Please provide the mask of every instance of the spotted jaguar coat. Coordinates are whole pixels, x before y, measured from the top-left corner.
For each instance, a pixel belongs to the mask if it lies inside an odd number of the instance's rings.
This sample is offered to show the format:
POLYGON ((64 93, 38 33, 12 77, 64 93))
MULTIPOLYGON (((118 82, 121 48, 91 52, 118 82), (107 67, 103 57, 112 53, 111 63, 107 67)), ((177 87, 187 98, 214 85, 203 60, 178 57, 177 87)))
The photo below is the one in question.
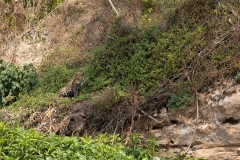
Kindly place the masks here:
POLYGON ((66 86, 62 88, 58 91, 58 95, 61 97, 67 97, 71 98, 73 97, 77 97, 79 96, 82 89, 83 83, 84 83, 84 79, 81 73, 79 72, 77 72, 73 77, 67 84, 66 86))

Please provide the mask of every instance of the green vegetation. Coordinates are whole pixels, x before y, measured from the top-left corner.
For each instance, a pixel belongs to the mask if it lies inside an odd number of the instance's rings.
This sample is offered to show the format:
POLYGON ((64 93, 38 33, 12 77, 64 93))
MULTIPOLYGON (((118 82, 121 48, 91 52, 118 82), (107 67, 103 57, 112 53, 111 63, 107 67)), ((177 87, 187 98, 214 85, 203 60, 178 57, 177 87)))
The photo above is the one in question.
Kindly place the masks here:
MULTIPOLYGON (((58 48, 45 59, 42 64, 38 69, 39 69, 38 76, 38 84, 34 90, 33 90, 28 94, 22 94, 19 99, 19 100, 14 103, 13 103, 11 107, 26 107, 26 108, 30 106, 34 108, 45 107, 50 106, 53 102, 54 101, 58 100, 56 101, 60 104, 65 104, 70 102, 70 100, 66 99, 60 99, 56 94, 58 90, 66 85, 76 72, 84 70, 83 69, 83 64, 79 63, 79 59, 71 48, 65 49, 58 48), (59 59, 55 57, 60 57, 59 59)), ((77 99, 85 99, 89 97, 88 93, 83 95, 82 95, 77 99)))
POLYGON ((143 12, 143 16, 144 15, 150 14, 153 10, 153 8, 154 8, 156 4, 156 0, 141 0, 141 1, 145 7, 147 9, 143 12))
MULTIPOLYGON (((20 101, 14 104, 14 106, 37 106, 46 105, 56 98, 55 93, 68 82, 76 71, 84 72, 85 83, 84 83, 82 99, 89 97, 92 92, 99 91, 109 88, 113 89, 115 97, 113 103, 119 102, 122 96, 126 96, 132 82, 137 94, 143 96, 152 94, 163 82, 168 81, 170 85, 168 89, 173 94, 178 92, 189 93, 190 96, 193 92, 205 87, 213 80, 220 75, 234 75, 236 66, 235 55, 239 45, 233 30, 230 29, 233 24, 237 22, 231 7, 215 3, 215 1, 211 0, 206 3, 202 1, 176 1, 178 8, 171 9, 164 11, 165 24, 166 28, 162 30, 161 25, 156 22, 143 27, 139 27, 128 25, 122 25, 122 20, 118 19, 114 22, 114 26, 109 34, 110 38, 106 40, 105 45, 94 51, 90 64, 82 63, 83 59, 75 55, 79 54, 72 54, 74 49, 69 48, 65 49, 56 49, 43 63, 39 70, 39 80, 38 89, 31 92, 31 95, 23 95, 21 90, 15 95, 8 91, 1 94, 5 97, 9 97, 2 100, 4 105, 16 100, 16 97, 21 96, 20 101), (222 35, 222 41, 216 41, 217 35, 222 35), (228 20, 231 16, 231 21, 228 20)), ((141 1, 147 8, 168 6, 176 2, 170 1, 165 3, 157 4, 155 0, 143 0, 141 1)), ((189 98, 173 95, 169 105, 177 108, 186 104, 178 101, 182 101, 182 97, 186 103, 189 98)), ((50 7, 63 2, 64 1, 51 1, 50 7)), ((235 1, 228 5, 239 6, 239 2, 235 1)), ((16 86, 15 83, 11 86, 16 86)))
MULTIPOLYGON (((42 1, 41 3, 42 11, 50 12, 57 7, 57 5, 61 4, 62 3, 66 1, 64 0, 48 0, 46 1, 42 1)), ((23 0, 24 6, 26 8, 32 7, 36 5, 38 3, 32 0, 23 0)), ((3 2, 12 4, 12 2, 16 2, 18 1, 6 0, 2 0, 3 2)))
POLYGON ((52 66, 47 69, 43 72, 42 72, 40 76, 41 76, 40 83, 39 81, 40 86, 39 87, 44 91, 42 92, 49 93, 47 92, 56 93, 61 87, 65 86, 70 79, 77 71, 77 69, 76 68, 72 68, 66 64, 61 64, 63 65, 53 66, 52 66))
POLYGON ((7 105, 17 100, 20 94, 29 93, 37 84, 37 74, 35 69, 32 64, 28 65, 24 65, 23 69, 16 67, 13 65, 7 65, 2 61, 0 61, 0 106, 5 105, 7 105))
MULTIPOLYGON (((33 95, 53 95, 70 80, 73 74, 77 71, 84 72, 85 83, 83 89, 84 94, 83 97, 88 97, 92 92, 99 91, 105 88, 113 88, 116 97, 114 103, 119 102, 120 98, 128 92, 130 84, 133 83, 136 93, 143 96, 151 94, 156 89, 166 80, 171 84, 169 88, 170 92, 174 94, 180 90, 192 94, 191 92, 205 87, 211 81, 219 75, 235 75, 234 67, 236 62, 231 60, 235 56, 238 46, 235 35, 225 41, 221 41, 216 45, 212 45, 213 39, 215 32, 226 36, 232 34, 230 29, 231 25, 225 18, 225 15, 234 16, 228 7, 216 3, 212 0, 205 3, 201 1, 189 1, 181 2, 177 1, 178 7, 173 10, 164 12, 166 29, 161 30, 161 24, 155 23, 147 25, 141 28, 129 25, 122 25, 122 20, 118 19, 114 22, 114 26, 109 34, 111 38, 107 39, 105 45, 94 51, 90 64, 85 64, 81 62, 84 60, 76 56, 78 54, 72 54, 74 49, 69 48, 65 49, 57 49, 45 60, 40 68, 38 89, 30 93, 33 95), (219 21, 227 21, 225 26, 218 30, 219 21)), ((142 1, 146 7, 157 7, 168 6, 176 2, 171 1, 164 3, 158 6, 155 1, 150 0, 142 1)), ((27 102, 28 96, 24 96, 22 102, 27 102)), ((34 103, 32 100, 32 104, 41 106, 42 103, 34 103)), ((48 99, 57 99, 50 96, 48 99)), ((233 6, 238 2, 233 2, 233 6)), ((235 22, 233 17, 231 22, 235 22)))
MULTIPOLYGON (((124 28, 119 28, 120 25, 117 23, 111 34, 114 40, 109 40, 105 46, 95 52, 95 56, 92 61, 91 65, 85 72, 86 81, 85 82, 85 90, 91 92, 103 88, 104 86, 115 85, 119 85, 124 89, 129 88, 130 82, 134 82, 134 84, 137 88, 138 92, 143 95, 155 89, 159 86, 160 82, 164 80, 180 73, 183 71, 189 62, 185 57, 190 55, 189 54, 186 49, 196 46, 205 46, 205 42, 195 41, 196 44, 189 43, 198 36, 200 40, 203 34, 200 28, 197 30, 193 30, 185 28, 180 29, 176 27, 171 29, 167 32, 160 32, 159 27, 157 26, 150 26, 143 29, 131 28, 132 27, 124 28)), ((194 52, 191 48, 190 53, 194 52)), ((190 56, 195 56, 194 54, 190 56)))
MULTIPOLYGON (((27 122, 28 124, 24 127, 30 128, 35 127, 32 123, 30 116, 38 112, 46 111, 50 107, 55 107, 59 110, 67 110, 63 107, 69 107, 69 104, 86 99, 90 99, 90 94, 82 94, 78 97, 73 99, 62 99, 56 94, 59 89, 65 86, 72 77, 77 71, 82 71, 84 63, 80 62, 82 57, 79 58, 79 55, 76 54, 74 49, 70 48, 64 49, 58 48, 44 60, 42 64, 38 69, 38 80, 36 85, 34 84, 34 89, 29 90, 28 82, 23 83, 26 85, 23 91, 19 92, 17 99, 13 99, 12 103, 4 103, 5 108, 0 111, 1 120, 4 119, 4 109, 8 110, 14 118, 8 122, 10 127, 17 127, 22 124, 27 122)), ((25 67, 24 73, 27 73, 28 78, 32 79, 34 74, 36 77, 36 71, 28 69, 25 67)), ((19 68, 12 65, 10 66, 16 69, 11 72, 6 71, 8 75, 13 72, 16 74, 23 73, 19 71, 16 72, 19 68)), ((37 81, 34 81, 31 80, 32 83, 37 81)), ((32 86, 30 82, 30 87, 32 86)))
MULTIPOLYGON (((7 66, 1 60, 0 77, 0 99, 1 105, 11 104, 10 108, 16 110, 20 107, 31 108, 29 112, 33 112, 36 107, 47 108, 57 101, 57 104, 66 104, 71 100, 63 100, 57 97, 56 92, 68 82, 76 71, 84 72, 85 82, 83 88, 83 93, 78 100, 86 99, 95 94, 108 97, 93 100, 97 103, 108 109, 121 102, 123 96, 130 96, 129 89, 133 86, 139 105, 145 96, 154 95, 155 91, 163 84, 172 95, 168 102, 167 106, 174 109, 187 106, 194 92, 204 90, 210 82, 220 77, 235 76, 237 71, 236 53, 239 49, 239 36, 235 33, 239 32, 237 25, 239 21, 239 15, 236 11, 240 4, 237 0, 221 3, 214 0, 187 0, 171 1, 141 0, 145 8, 142 14, 152 19, 151 23, 137 26, 128 24, 117 18, 113 23, 113 27, 109 33, 109 37, 103 46, 92 52, 90 63, 84 63, 85 59, 80 56, 70 48, 56 50, 45 59, 39 69, 39 82, 36 87, 37 77, 35 69, 31 66, 25 66, 22 70, 12 65, 7 66), (154 16, 154 10, 158 11, 154 16)), ((147 143, 139 143, 139 138, 132 137, 132 141, 126 146, 122 145, 122 140, 118 137, 101 135, 95 139, 88 137, 84 138, 68 137, 60 137, 53 135, 44 139, 44 135, 31 130, 15 129, 11 130, 1 123, 0 133, 1 135, 0 144, 2 148, 0 152, 1 159, 48 159, 85 159, 147 159, 154 155, 155 149, 151 140, 147 143)), ((38 6, 41 14, 29 13, 32 22, 37 22, 57 7, 64 0, 56 0, 52 1, 45 1, 40 5, 33 4, 35 1, 24 1, 24 7, 38 6)), ((186 155, 178 154, 176 159, 186 159, 186 155)), ((12 16, 9 21, 10 28, 14 28, 12 16)), ((240 84, 240 76, 236 76, 236 82, 240 84)), ((13 1, 3 0, 8 3, 13 1)))
POLYGON ((156 0, 141 0, 141 1, 144 5, 146 8, 151 8, 155 6, 156 4, 156 0))
POLYGON ((11 0, 1 0, 6 3, 11 3, 13 1, 11 0))
POLYGON ((167 107, 175 109, 175 110, 181 107, 182 108, 186 107, 190 101, 191 99, 188 93, 184 92, 178 92, 180 93, 173 94, 168 102, 167 107))
POLYGON ((236 83, 239 84, 240 84, 240 75, 237 75, 235 78, 236 83))
MULTIPOLYGON (((94 138, 89 136, 83 137, 62 137, 58 136, 54 133, 48 136, 34 130, 24 130, 22 127, 13 129, 9 129, 4 123, 0 122, 0 159, 6 159, 10 160, 21 159, 32 159, 36 160, 45 159, 67 159, 71 160, 80 159, 111 159, 121 160, 119 159, 130 160, 150 160, 156 154, 158 154, 159 148, 155 144, 155 139, 146 140, 140 139, 140 135, 136 134, 131 135, 128 140, 130 140, 127 145, 123 145, 124 139, 122 139, 117 135, 108 136, 105 134, 101 134, 94 138)), ((194 160, 194 158, 187 156, 183 154, 179 154, 175 155, 170 155, 165 158, 160 158, 163 160, 168 160, 172 159, 181 160, 194 160)), ((200 158, 197 160, 206 160, 201 158, 200 158)))
POLYGON ((134 141, 130 142, 128 146, 124 146, 122 143, 123 140, 117 135, 109 136, 103 135, 99 135, 93 139, 92 137, 60 137, 54 134, 47 136, 41 133, 37 132, 33 130, 25 130, 22 128, 18 128, 10 130, 4 123, 0 123, 0 159, 8 159, 12 160, 19 159, 124 159, 128 160, 135 159, 149 159, 153 156, 154 150, 154 143, 147 143, 139 139, 136 135, 134 141))
POLYGON ((55 52, 50 53, 46 59, 44 59, 40 67, 39 68, 39 88, 41 88, 42 92, 45 93, 55 93, 61 88, 65 86, 75 73, 79 71, 81 72, 83 69, 84 65, 83 58, 81 58, 81 54, 75 52, 76 48, 57 48, 53 51, 55 52))
POLYGON ((85 72, 84 74, 86 78, 85 83, 85 89, 88 93, 102 88, 106 86, 117 84, 117 85, 122 86, 122 89, 125 89, 129 87, 131 81, 133 81, 138 88, 139 93, 146 93, 150 89, 157 86, 158 79, 164 78, 159 74, 161 71, 160 67, 159 70, 156 65, 156 60, 152 58, 155 56, 155 52, 154 48, 157 44, 157 37, 161 34, 156 27, 150 27, 143 31, 136 29, 128 29, 130 28, 122 29, 118 28, 118 24, 116 24, 116 27, 113 32, 114 32, 113 41, 108 41, 106 46, 103 47, 95 52, 95 57, 94 57, 90 66, 85 72))
MULTIPOLYGON (((28 0, 24 0, 20 2, 12 0, 2 0, 2 1, 11 5, 12 6, 14 6, 20 3, 22 3, 24 8, 28 10, 26 22, 30 22, 31 25, 35 25, 47 15, 52 11, 57 8, 58 4, 59 5, 66 1, 64 0, 48 0, 40 1, 28 0)), ((12 18, 10 17, 9 21, 10 29, 14 30, 14 23, 12 18)))
MULTIPOLYGON (((219 42, 219 45, 212 45, 213 39, 215 32, 228 35, 234 35, 226 30, 230 28, 229 22, 225 23, 224 30, 218 27, 220 21, 225 21, 224 15, 233 16, 231 12, 225 12, 222 8, 223 6, 216 4, 213 0, 206 3, 202 1, 187 1, 178 8, 165 16, 170 18, 165 23, 166 28, 162 32, 159 25, 155 24, 141 28, 123 25, 121 20, 116 20, 115 24, 110 34, 111 39, 108 39, 105 45, 96 51, 94 56, 90 65, 86 70, 84 75, 86 79, 84 91, 87 93, 101 89, 107 86, 120 86, 123 91, 129 88, 131 82, 133 82, 136 89, 140 95, 145 95, 150 93, 156 89, 164 81, 169 80, 171 84, 170 88, 171 92, 176 92, 179 90, 186 92, 197 90, 206 87, 209 82, 220 75, 235 75, 234 66, 235 61, 231 61, 235 56, 238 44, 237 37, 232 36, 224 41, 219 42), (213 8, 216 8, 218 15, 213 10, 213 8), (219 19, 216 24, 216 18, 219 19)), ((146 3, 152 4, 153 1, 143 1, 146 3)))

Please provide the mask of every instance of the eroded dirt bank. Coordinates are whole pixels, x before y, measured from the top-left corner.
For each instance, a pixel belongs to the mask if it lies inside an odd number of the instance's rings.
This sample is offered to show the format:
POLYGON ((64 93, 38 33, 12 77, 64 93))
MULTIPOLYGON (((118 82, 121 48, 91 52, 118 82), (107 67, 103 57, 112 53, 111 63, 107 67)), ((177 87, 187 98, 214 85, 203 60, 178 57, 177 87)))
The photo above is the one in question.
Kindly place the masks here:
MULTIPOLYGON (((114 98, 111 90, 99 99, 96 95, 95 99, 70 104, 66 107, 62 108, 56 103, 45 111, 40 111, 35 114, 31 115, 25 123, 25 127, 33 127, 40 131, 48 133, 55 132, 60 135, 74 135, 79 136, 86 135, 95 135, 99 133, 118 134, 124 137, 131 132, 144 134, 147 139, 153 135, 156 139, 156 143, 167 150, 174 152, 186 153, 194 156, 208 158, 212 160, 224 159, 229 160, 234 160, 239 159, 240 155, 239 151, 240 145, 240 111, 240 86, 230 79, 227 80, 223 79, 213 85, 209 86, 209 90, 205 92, 197 94, 199 112, 198 125, 196 125, 197 110, 196 109, 196 103, 192 102, 187 108, 177 110, 177 111, 169 109, 169 114, 163 107, 160 114, 155 110, 150 107, 153 102, 144 104, 139 104, 139 98, 135 94, 133 98, 121 100, 123 101, 110 107, 99 107, 108 105, 114 98)), ((12 119, 6 116, 4 120, 8 121, 12 119)))
MULTIPOLYGON (((8 63, 12 63, 19 66, 30 63, 34 63, 35 66, 39 66, 44 58, 50 53, 59 49, 63 51, 64 47, 66 51, 72 50, 81 57, 87 56, 89 50, 101 46, 108 37, 106 36, 109 31, 116 16, 111 7, 108 1, 69 0, 59 5, 59 6, 49 13, 35 25, 36 22, 31 21, 30 14, 34 19, 38 14, 42 14, 40 8, 41 5, 37 2, 35 7, 30 8, 26 8, 21 0, 11 3, 11 5, 0 1, 0 14, 2 18, 0 21, 1 26, 0 31, 1 40, 0 41, 1 48, 0 49, 0 57, 8 63), (12 16, 11 25, 10 23, 10 19, 12 16)), ((132 2, 134 6, 126 2, 128 1, 114 2, 123 17, 126 23, 134 23, 137 25, 141 19, 141 10, 140 3, 136 1, 132 2)))
POLYGON ((101 132, 107 131, 110 133, 125 133, 131 125, 131 116, 135 115, 133 128, 134 132, 149 134, 153 134, 156 139, 156 143, 165 146, 167 150, 175 152, 187 153, 196 157, 204 157, 213 160, 223 159, 230 160, 240 159, 240 110, 240 85, 236 84, 232 79, 225 80, 225 79, 220 80, 210 87, 208 91, 197 95, 199 111, 198 125, 196 125, 196 120, 197 114, 196 103, 191 103, 190 107, 176 111, 172 110, 171 109, 167 115, 166 109, 163 108, 160 115, 150 109, 146 109, 147 116, 141 107, 137 106, 135 111, 131 109, 134 105, 133 99, 128 100, 124 103, 111 109, 99 110, 94 107, 94 105, 89 108, 80 103, 73 106, 78 108, 71 113, 69 124, 69 131, 78 133, 85 130, 89 134, 100 131, 101 132))

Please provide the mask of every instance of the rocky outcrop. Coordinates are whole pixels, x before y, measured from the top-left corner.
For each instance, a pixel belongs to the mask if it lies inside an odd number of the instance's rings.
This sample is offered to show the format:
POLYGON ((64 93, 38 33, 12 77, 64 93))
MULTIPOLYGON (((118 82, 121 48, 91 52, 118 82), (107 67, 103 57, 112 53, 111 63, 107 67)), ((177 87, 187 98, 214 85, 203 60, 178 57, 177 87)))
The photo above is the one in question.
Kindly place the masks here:
MULTIPOLYGON (((157 128, 153 126, 152 132, 158 140, 157 143, 165 145, 170 148, 170 150, 178 152, 186 152, 196 157, 204 157, 212 160, 216 159, 220 159, 233 160, 240 159, 240 122, 240 85, 234 84, 234 80, 225 80, 215 83, 207 92, 198 94, 199 114, 198 125, 196 125, 196 107, 194 106, 176 111, 170 110, 169 116, 167 117, 171 124, 172 125, 167 125, 162 128, 157 128), (190 149, 187 148, 191 145, 190 149)), ((166 118, 166 115, 160 115, 159 119, 163 119, 166 118)))

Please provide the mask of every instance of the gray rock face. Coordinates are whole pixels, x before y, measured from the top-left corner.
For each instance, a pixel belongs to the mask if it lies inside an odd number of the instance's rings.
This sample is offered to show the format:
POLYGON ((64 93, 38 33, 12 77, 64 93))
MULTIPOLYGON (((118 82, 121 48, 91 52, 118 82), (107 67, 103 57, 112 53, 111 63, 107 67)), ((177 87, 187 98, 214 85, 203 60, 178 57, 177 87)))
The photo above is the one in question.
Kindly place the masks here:
POLYGON ((175 147, 180 147, 182 152, 186 151, 190 154, 196 157, 204 157, 212 160, 217 159, 235 160, 240 158, 239 152, 240 144, 240 85, 233 85, 233 80, 226 80, 223 82, 219 83, 212 88, 207 92, 198 94, 199 113, 198 126, 196 126, 196 107, 194 106, 176 111, 170 111, 169 116, 169 120, 170 122, 174 120, 174 124, 167 125, 160 129, 155 129, 151 131, 159 141, 157 143, 170 146, 174 152, 175 147), (190 144, 191 147, 188 151, 187 148, 190 144))

